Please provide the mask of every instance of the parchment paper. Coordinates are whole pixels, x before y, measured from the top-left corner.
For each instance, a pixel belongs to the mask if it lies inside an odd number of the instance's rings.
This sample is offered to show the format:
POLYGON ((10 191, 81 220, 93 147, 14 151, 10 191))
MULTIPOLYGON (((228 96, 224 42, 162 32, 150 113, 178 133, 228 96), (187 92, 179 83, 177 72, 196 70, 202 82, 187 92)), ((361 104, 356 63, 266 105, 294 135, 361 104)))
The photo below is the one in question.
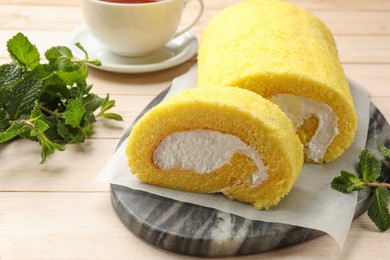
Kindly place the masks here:
MULTIPOLYGON (((213 208, 229 213, 235 214, 248 219, 282 223, 319 230, 327 233, 333 237, 342 249, 348 233, 353 217, 357 200, 357 192, 350 194, 344 194, 332 189, 330 183, 334 177, 339 175, 340 170, 346 170, 354 173, 354 166, 357 162, 359 154, 365 146, 369 121, 369 100, 366 92, 353 84, 351 88, 359 120, 358 128, 355 139, 350 148, 340 157, 331 163, 321 165, 305 164, 302 172, 290 193, 278 205, 267 210, 256 210, 252 205, 230 200, 219 194, 200 194, 173 190, 142 183, 133 175, 129 173, 125 151, 127 140, 120 146, 97 177, 97 181, 104 181, 129 187, 133 189, 145 191, 165 197, 213 208)), ((173 80, 171 88, 166 97, 180 92, 188 88, 195 87, 197 79, 197 66, 193 66, 189 72, 173 80)))

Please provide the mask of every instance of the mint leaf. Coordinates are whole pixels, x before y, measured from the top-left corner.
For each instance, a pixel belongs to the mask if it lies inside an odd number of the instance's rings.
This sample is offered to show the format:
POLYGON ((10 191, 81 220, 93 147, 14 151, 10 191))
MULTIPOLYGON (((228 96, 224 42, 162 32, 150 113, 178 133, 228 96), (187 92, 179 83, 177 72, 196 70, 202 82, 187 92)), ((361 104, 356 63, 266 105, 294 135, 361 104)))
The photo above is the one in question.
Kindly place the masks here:
POLYGON ((382 154, 386 157, 390 157, 390 149, 386 147, 385 146, 383 143, 379 145, 379 149, 382 154))
POLYGON ((6 90, 10 90, 13 85, 19 81, 22 76, 22 68, 19 66, 15 64, 7 64, 0 66, 0 91, 2 92, 6 90))
POLYGON ((10 121, 6 112, 5 109, 4 109, 0 107, 0 133, 3 129, 4 130, 9 127, 9 121, 10 121))
POLYGON ((372 202, 368 210, 368 215, 370 218, 378 228, 379 230, 384 231, 388 230, 390 227, 390 216, 389 209, 390 193, 388 189, 383 186, 377 186, 379 187, 375 188, 374 197, 372 202))
POLYGON ((368 183, 370 182, 374 182, 380 177, 381 173, 381 165, 380 161, 375 158, 371 153, 369 149, 365 148, 361 153, 359 157, 359 162, 357 166, 357 170, 359 175, 362 179, 363 181, 368 183))
POLYGON ((40 56, 36 46, 31 43, 26 36, 25 37, 22 33, 18 33, 12 38, 7 42, 7 49, 11 56, 16 62, 18 64, 27 70, 28 69, 32 69, 39 65, 40 61, 40 56))
POLYGON ((0 65, 0 138, 1 142, 6 142, 18 137, 39 142, 42 147, 41 153, 42 163, 51 154, 58 150, 64 150, 63 143, 80 143, 93 134, 93 124, 96 120, 95 111, 100 108, 101 114, 104 118, 119 120, 121 116, 105 112, 114 106, 115 102, 108 98, 104 99, 90 92, 93 84, 87 84, 88 70, 87 64, 100 65, 100 60, 89 60, 88 53, 80 43, 75 44, 85 55, 85 59, 75 58, 69 48, 65 46, 57 46, 51 48, 44 53, 48 62, 41 64, 38 49, 20 32, 7 42, 7 47, 14 62, 8 64, 0 65))
POLYGON ((44 163, 48 155, 49 155, 53 154, 56 150, 60 151, 64 151, 65 149, 64 147, 59 144, 55 143, 51 141, 43 134, 39 134, 38 136, 38 140, 40 143, 42 147, 41 154, 41 162, 39 163, 44 163))
POLYGON ((102 103, 100 111, 98 115, 96 116, 103 116, 104 118, 111 119, 119 121, 123 121, 123 119, 120 115, 113 113, 106 113, 106 111, 114 107, 115 107, 115 101, 109 99, 109 95, 107 95, 104 99, 102 103))
POLYGON ((68 104, 66 107, 65 120, 65 124, 72 126, 74 128, 80 126, 81 121, 83 117, 86 112, 86 110, 83 104, 78 100, 69 100, 68 104))
POLYGON ((101 60, 95 60, 97 59, 93 60, 88 60, 85 62, 93 65, 96 66, 100 66, 103 64, 99 61, 101 60))
POLYGON ((115 107, 115 101, 109 99, 109 95, 107 95, 105 99, 103 101, 101 108, 101 113, 103 113, 112 108, 115 107))
POLYGON ((37 136, 42 133, 46 131, 49 127, 50 126, 43 121, 44 120, 36 119, 38 120, 34 121, 34 126, 30 133, 31 136, 37 136))
MULTIPOLYGON (((345 171, 341 171, 341 176, 335 177, 331 183, 333 189, 343 192, 350 192, 362 189, 367 186, 374 189, 374 197, 368 210, 368 215, 373 222, 377 226, 379 230, 384 231, 388 230, 390 227, 390 215, 389 210, 390 194, 389 187, 390 189, 390 184, 386 183, 379 183, 378 180, 381 175, 381 162, 372 155, 369 149, 365 148, 361 153, 359 157, 359 161, 357 167, 357 171, 360 177, 357 177, 352 174, 345 171)), ((388 152, 382 144, 379 148, 385 155, 388 152)))
POLYGON ((71 86, 76 83, 82 82, 87 79, 88 73, 88 69, 85 63, 84 63, 80 65, 76 65, 65 67, 57 71, 57 75, 68 85, 71 86))
POLYGON ((102 114, 103 117, 108 119, 112 119, 118 121, 123 121, 123 119, 120 115, 113 113, 106 113, 102 114))
POLYGON ((21 81, 22 72, 22 68, 20 66, 13 64, 6 64, 1 66, 0 67, 0 107, 2 107, 10 98, 10 92, 15 85, 19 82, 21 81))
POLYGON ((83 46, 78 42, 74 44, 76 45, 75 46, 78 48, 84 53, 86 61, 88 58, 89 60, 89 56, 87 52, 83 46))
POLYGON ((335 177, 331 183, 331 187, 336 190, 345 193, 350 193, 354 191, 361 190, 365 188, 365 184, 356 176, 353 174, 346 171, 341 171, 341 176, 335 177))
POLYGON ((11 97, 7 104, 7 111, 9 115, 10 119, 15 120, 26 114, 29 115, 34 106, 34 103, 38 96, 41 90, 42 81, 34 77, 26 77, 25 79, 14 87, 10 94, 11 97))
POLYGON ((31 71, 29 75, 35 76, 37 78, 43 80, 45 80, 49 78, 54 75, 55 75, 55 71, 53 70, 52 66, 51 66, 47 64, 40 64, 31 71))
POLYGON ((20 134, 27 131, 27 127, 25 127, 23 122, 13 122, 11 126, 4 131, 1 131, 0 134, 0 144, 10 140, 14 138, 20 134))
POLYGON ((83 97, 83 102, 85 107, 87 111, 92 113, 93 112, 97 110, 102 104, 104 99, 94 94, 88 94, 84 99, 83 97))
POLYGON ((69 67, 73 66, 72 60, 73 56, 72 52, 71 51, 68 47, 62 46, 57 46, 51 48, 45 52, 45 56, 49 63, 54 69, 55 70, 59 70, 65 67, 69 67))
POLYGON ((87 52, 81 44, 78 41, 75 45, 84 53, 86 62, 93 65, 97 66, 101 66, 101 62, 98 60, 89 60, 89 57, 87 52))

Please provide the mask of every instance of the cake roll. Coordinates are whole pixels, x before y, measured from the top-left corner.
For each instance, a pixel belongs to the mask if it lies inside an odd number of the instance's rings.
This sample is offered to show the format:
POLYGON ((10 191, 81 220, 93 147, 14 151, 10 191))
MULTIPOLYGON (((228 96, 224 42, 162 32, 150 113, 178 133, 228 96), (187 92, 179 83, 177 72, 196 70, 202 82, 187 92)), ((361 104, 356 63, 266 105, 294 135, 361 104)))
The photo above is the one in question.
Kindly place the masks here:
POLYGON ((168 188, 201 193, 209 193, 222 192, 232 199, 253 204, 258 209, 267 208, 278 203, 291 189, 301 171, 303 163, 303 147, 292 123, 277 105, 252 92, 239 88, 213 87, 215 88, 194 88, 180 93, 165 100, 147 112, 135 125, 129 137, 126 149, 130 171, 143 182, 168 188))
POLYGON ((319 163, 332 161, 341 155, 345 149, 349 147, 354 138, 357 125, 357 117, 349 85, 339 60, 336 45, 331 33, 318 17, 304 9, 287 2, 275 1, 248 0, 228 7, 217 14, 208 25, 202 36, 198 58, 198 86, 208 88, 212 86, 234 86, 250 90, 279 105, 292 121, 301 140, 304 145, 305 161, 319 163))

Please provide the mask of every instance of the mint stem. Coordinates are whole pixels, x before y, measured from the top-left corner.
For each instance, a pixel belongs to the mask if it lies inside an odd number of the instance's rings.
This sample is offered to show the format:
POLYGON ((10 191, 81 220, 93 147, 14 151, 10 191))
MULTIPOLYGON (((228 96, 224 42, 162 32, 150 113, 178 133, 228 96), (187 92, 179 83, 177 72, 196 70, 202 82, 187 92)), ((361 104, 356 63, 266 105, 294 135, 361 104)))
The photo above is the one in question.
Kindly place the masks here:
POLYGON ((367 183, 367 186, 375 188, 375 187, 382 186, 386 188, 390 189, 390 184, 388 183, 367 183))
POLYGON ((26 126, 32 128, 36 127, 35 126, 31 121, 23 119, 17 119, 19 120, 11 121, 10 122, 11 125, 13 122, 21 122, 26 126))
POLYGON ((39 107, 45 112, 51 115, 61 119, 65 119, 62 115, 45 107, 41 106, 39 107))

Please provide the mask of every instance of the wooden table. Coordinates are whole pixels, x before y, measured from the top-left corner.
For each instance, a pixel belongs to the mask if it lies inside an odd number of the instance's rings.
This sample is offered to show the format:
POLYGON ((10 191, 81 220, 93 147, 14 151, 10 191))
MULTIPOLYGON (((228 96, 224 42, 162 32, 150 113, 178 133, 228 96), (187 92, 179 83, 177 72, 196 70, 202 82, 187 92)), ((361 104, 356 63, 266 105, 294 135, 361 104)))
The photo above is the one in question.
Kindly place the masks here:
MULTIPOLYGON (((39 148, 37 144, 21 140, 0 146, 0 259, 188 259, 192 258, 156 249, 136 237, 125 228, 116 215, 111 205, 108 184, 94 182, 95 177, 111 155, 124 131, 142 109, 176 77, 187 71, 197 61, 194 56, 190 61, 173 68, 149 74, 119 74, 90 69, 89 82, 94 84, 93 92, 99 94, 109 93, 117 102, 116 112, 124 116, 124 122, 118 123, 99 120, 96 125, 94 137, 79 145, 68 145, 66 152, 54 154, 44 165, 39 164, 39 148)), ((372 101, 389 120, 390 116, 390 0, 291 0, 295 3, 312 11, 325 22, 334 34, 343 66, 348 76, 368 90, 372 101)), ((71 31, 84 24, 79 0, 58 1, 54 0, 0 0, 0 64, 10 62, 5 45, 7 40, 21 30, 43 52, 51 46, 67 44, 71 31)), ((379 233, 365 214, 353 222, 344 248, 342 252, 331 237, 324 236, 306 243, 262 254, 240 257, 241 259, 276 258, 288 257, 295 259, 384 259, 390 255, 390 232, 379 233)), ((206 11, 193 31, 199 37, 210 19, 222 8, 238 1, 230 0, 206 0, 206 11)))

